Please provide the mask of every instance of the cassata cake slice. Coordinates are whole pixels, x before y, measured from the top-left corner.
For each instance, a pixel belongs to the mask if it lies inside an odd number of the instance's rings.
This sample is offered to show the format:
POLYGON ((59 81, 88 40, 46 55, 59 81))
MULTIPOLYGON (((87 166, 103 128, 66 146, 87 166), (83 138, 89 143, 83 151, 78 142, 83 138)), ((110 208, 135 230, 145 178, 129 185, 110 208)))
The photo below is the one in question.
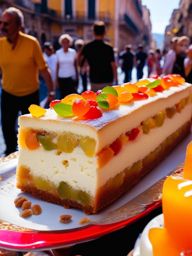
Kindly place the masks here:
POLYGON ((164 77, 144 79, 133 84, 129 83, 116 86, 108 86, 96 93, 89 91, 84 92, 80 95, 76 94, 67 95, 64 99, 52 101, 48 110, 35 105, 29 107, 30 114, 19 116, 19 132, 18 136, 19 152, 19 159, 16 173, 17 187, 26 192, 50 202, 63 205, 67 207, 78 208, 89 214, 94 214, 109 205, 126 192, 165 157, 186 135, 190 133, 192 109, 191 103, 192 85, 185 82, 183 78, 178 75, 169 75, 164 77))

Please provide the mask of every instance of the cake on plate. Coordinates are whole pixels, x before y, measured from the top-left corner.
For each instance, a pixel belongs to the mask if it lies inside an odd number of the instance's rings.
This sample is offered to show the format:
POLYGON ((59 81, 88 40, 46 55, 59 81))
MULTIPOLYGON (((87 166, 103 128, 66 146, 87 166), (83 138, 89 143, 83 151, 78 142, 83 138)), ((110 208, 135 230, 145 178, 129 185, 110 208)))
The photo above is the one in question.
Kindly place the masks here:
POLYGON ((18 141, 19 147, 19 159, 16 173, 17 187, 24 191, 51 202, 69 207, 81 209, 87 213, 94 214, 113 202, 126 192, 167 155, 186 135, 190 133, 192 109, 191 104, 192 85, 185 82, 183 78, 178 75, 168 75, 163 77, 143 79, 134 84, 128 83, 116 86, 107 86, 98 92, 86 91, 81 94, 71 94, 60 100, 51 101, 49 109, 44 109, 39 106, 33 105, 29 107, 30 114, 20 116, 18 141))
POLYGON ((192 231, 191 233, 192 227, 191 215, 192 213, 192 160, 192 142, 190 142, 187 147, 185 163, 184 164, 182 175, 178 176, 171 176, 167 177, 164 183, 163 187, 162 200, 162 204, 163 214, 159 215, 150 221, 142 233, 140 237, 137 241, 135 247, 131 256, 188 256, 192 255, 192 231))

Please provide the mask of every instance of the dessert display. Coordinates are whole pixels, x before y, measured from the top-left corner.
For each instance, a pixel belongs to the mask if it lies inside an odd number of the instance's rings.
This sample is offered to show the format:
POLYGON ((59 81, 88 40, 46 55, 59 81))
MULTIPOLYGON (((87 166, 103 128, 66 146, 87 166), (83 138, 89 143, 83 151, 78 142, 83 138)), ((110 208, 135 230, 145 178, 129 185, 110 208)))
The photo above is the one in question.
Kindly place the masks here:
POLYGON ((168 76, 140 80, 135 84, 128 83, 115 86, 107 86, 96 93, 92 91, 86 91, 81 94, 71 94, 60 100, 55 100, 50 103, 50 109, 45 109, 36 105, 29 106, 30 114, 20 116, 18 140, 19 148, 19 158, 16 173, 17 185, 20 189, 44 200, 69 207, 80 209, 90 214, 95 214, 116 200, 126 192, 151 170, 185 137, 190 133, 192 110, 192 85, 185 82, 181 76, 177 75, 166 75, 168 76))
POLYGON ((132 256, 183 256, 188 256, 192 255, 192 231, 191 233, 192 227, 191 217, 192 211, 192 142, 190 142, 187 147, 185 160, 184 164, 183 171, 180 176, 171 176, 167 177, 165 181, 163 186, 162 199, 162 204, 163 214, 159 215, 149 222, 149 224, 145 228, 140 238, 137 242, 132 256))

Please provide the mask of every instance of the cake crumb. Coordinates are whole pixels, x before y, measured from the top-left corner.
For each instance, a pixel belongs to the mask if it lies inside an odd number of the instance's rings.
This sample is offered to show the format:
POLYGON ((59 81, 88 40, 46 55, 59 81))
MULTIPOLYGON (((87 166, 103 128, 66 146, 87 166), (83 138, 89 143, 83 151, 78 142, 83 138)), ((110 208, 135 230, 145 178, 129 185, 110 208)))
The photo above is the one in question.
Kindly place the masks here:
POLYGON ((0 175, 0 181, 4 180, 3 179, 2 175, 1 177, 0 175))
POLYGON ((87 217, 84 217, 80 219, 79 224, 84 225, 82 224, 86 224, 92 221, 87 217))
POLYGON ((61 223, 67 224, 71 222, 72 220, 72 216, 71 215, 63 214, 64 215, 60 215, 59 220, 61 223))

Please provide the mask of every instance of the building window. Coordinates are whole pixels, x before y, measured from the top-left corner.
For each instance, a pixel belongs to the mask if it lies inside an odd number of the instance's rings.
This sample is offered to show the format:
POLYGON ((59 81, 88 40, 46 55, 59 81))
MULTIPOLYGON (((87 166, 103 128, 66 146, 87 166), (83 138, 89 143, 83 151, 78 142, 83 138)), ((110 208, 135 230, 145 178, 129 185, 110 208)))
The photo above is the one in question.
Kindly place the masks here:
POLYGON ((96 10, 95 6, 96 6, 95 0, 88 0, 88 18, 91 19, 95 19, 96 15, 96 10))
POLYGON ((65 17, 70 18, 72 18, 72 0, 65 0, 65 17))

